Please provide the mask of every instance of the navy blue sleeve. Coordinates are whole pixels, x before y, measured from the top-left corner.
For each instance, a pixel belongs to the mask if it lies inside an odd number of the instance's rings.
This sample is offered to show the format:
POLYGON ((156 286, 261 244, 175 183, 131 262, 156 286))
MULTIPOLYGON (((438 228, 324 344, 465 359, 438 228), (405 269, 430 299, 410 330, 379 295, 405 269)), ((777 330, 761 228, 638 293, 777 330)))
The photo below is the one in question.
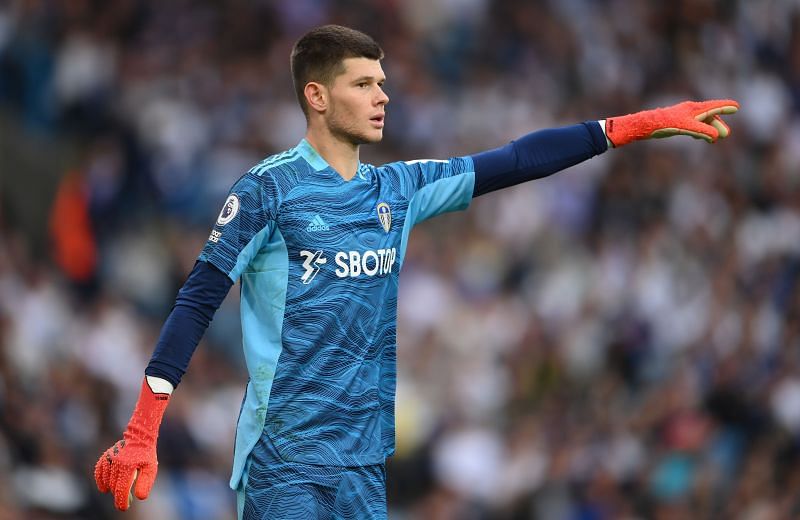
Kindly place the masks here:
POLYGON ((145 371, 145 375, 163 378, 176 388, 186 370, 196 347, 233 283, 227 275, 214 266, 204 261, 198 261, 177 296, 174 307, 163 325, 155 350, 145 371))
POLYGON ((581 162, 606 151, 608 147, 605 135, 598 121, 591 121, 580 124, 561 128, 543 130, 531 133, 502 147, 472 155, 475 172, 475 187, 473 193, 474 197, 531 180, 545 177, 581 162))

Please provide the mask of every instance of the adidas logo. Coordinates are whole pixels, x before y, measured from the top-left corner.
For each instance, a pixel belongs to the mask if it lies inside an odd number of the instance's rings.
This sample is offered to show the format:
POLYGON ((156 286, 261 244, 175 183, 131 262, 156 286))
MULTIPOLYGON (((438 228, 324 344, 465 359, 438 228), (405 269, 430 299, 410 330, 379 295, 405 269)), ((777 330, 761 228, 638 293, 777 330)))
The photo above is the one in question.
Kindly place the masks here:
POLYGON ((305 230, 311 232, 326 231, 330 230, 330 226, 317 214, 312 218, 305 230))

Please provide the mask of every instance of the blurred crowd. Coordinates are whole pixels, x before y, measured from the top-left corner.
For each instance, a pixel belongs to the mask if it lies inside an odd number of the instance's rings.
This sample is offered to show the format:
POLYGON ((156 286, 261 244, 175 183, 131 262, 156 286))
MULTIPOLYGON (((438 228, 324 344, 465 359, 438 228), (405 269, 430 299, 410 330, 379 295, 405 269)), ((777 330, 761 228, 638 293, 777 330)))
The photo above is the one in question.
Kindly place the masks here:
MULTIPOLYGON (((439 217, 414 230, 402 272, 398 337, 397 455, 388 462, 389 517, 397 519, 779 519, 800 517, 800 4, 793 0, 677 0, 665 3, 612 0, 297 0, 289 1, 11 0, 0 8, 0 520, 116 518, 110 497, 97 494, 91 474, 95 460, 124 430, 162 322, 202 246, 231 184, 259 159, 292 146, 303 137, 305 124, 292 90, 287 57, 294 41, 311 26, 336 22, 369 32, 386 50, 388 113, 384 143, 362 149, 362 161, 373 162, 460 155, 499 146, 527 132, 693 99, 734 97, 743 109, 728 119, 733 136, 712 145, 681 137, 617 149, 547 179, 479 197, 467 212, 439 217)), ((240 348, 238 289, 234 288, 213 321, 167 411, 159 442, 160 473, 150 500, 135 504, 125 518, 215 520, 235 517, 234 493, 227 489, 236 418, 246 379, 240 348)))

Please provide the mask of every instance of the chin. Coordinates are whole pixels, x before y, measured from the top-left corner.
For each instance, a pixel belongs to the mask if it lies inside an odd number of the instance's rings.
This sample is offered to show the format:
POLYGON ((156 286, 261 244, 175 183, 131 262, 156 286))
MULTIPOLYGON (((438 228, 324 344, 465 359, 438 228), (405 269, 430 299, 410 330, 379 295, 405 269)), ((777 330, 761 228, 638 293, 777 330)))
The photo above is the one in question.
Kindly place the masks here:
POLYGON ((382 140, 383 136, 383 131, 376 133, 371 132, 359 135, 352 136, 352 142, 357 145, 368 144, 373 144, 378 143, 382 140))

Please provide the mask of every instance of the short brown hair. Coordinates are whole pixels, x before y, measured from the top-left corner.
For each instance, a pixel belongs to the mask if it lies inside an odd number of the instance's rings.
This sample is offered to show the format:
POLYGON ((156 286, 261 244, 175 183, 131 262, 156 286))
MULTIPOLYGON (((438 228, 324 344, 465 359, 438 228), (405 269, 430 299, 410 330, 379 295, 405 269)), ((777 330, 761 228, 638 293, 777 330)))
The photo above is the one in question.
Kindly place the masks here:
POLYGON ((374 39, 365 33, 339 25, 325 25, 313 29, 300 38, 294 45, 291 55, 291 69, 296 95, 304 113, 308 116, 308 109, 304 93, 305 85, 310 82, 316 82, 326 85, 330 85, 336 77, 344 71, 343 60, 347 58, 357 58, 362 57, 377 60, 384 58, 384 52, 374 39))

